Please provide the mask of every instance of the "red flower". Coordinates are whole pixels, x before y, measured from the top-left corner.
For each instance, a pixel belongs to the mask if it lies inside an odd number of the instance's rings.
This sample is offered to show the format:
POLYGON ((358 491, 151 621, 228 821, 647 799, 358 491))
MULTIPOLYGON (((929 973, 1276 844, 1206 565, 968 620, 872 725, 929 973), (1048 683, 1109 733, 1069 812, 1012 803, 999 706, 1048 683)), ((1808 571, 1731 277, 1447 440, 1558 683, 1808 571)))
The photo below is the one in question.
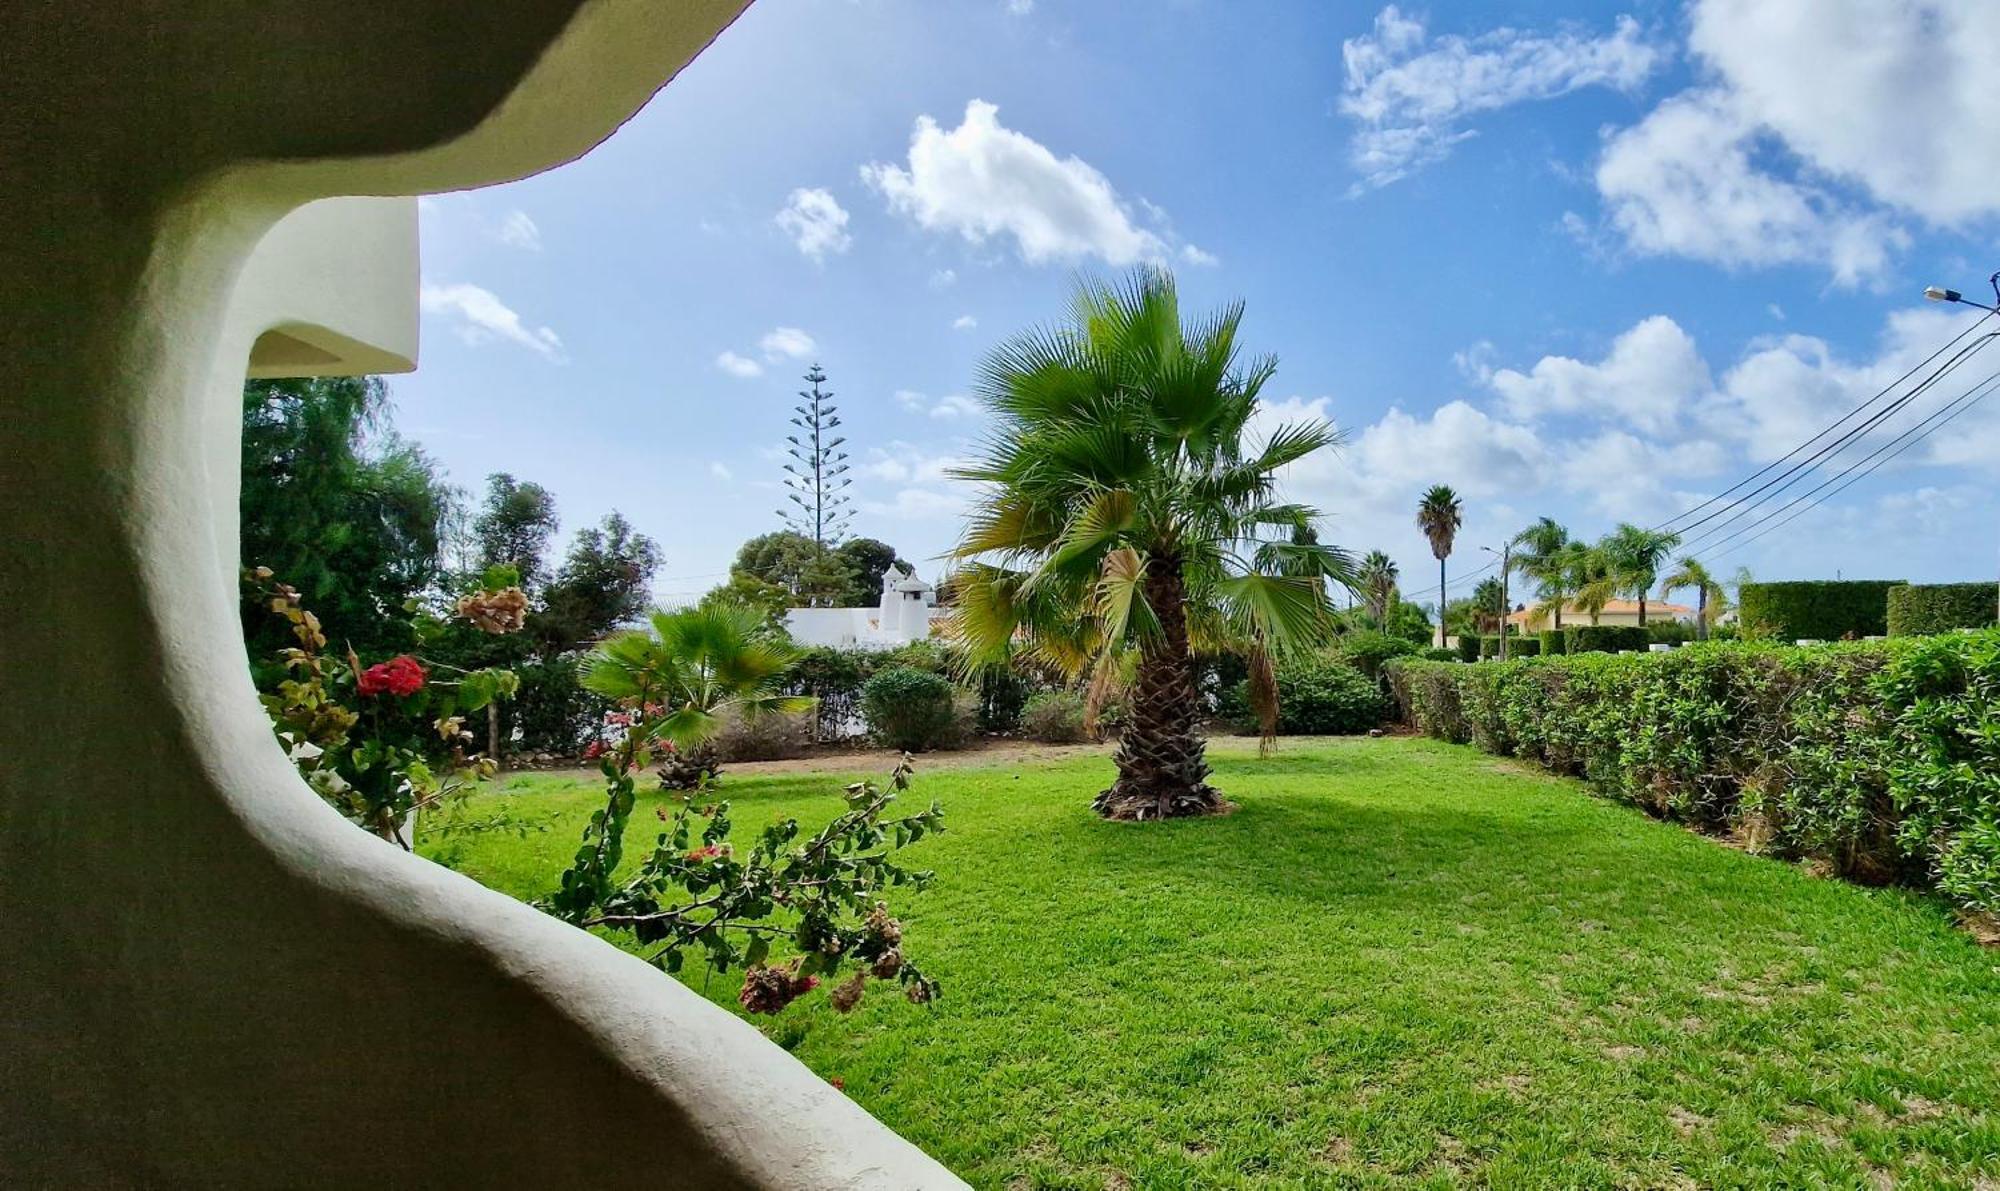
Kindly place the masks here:
POLYGON ((411 655, 400 655, 385 662, 376 664, 363 671, 358 680, 358 690, 361 695, 370 697, 385 694, 401 697, 412 695, 422 688, 426 679, 426 669, 411 655))
POLYGON ((602 755, 604 748, 603 741, 594 739, 588 743, 583 753, 583 759, 588 760, 595 760, 602 755))

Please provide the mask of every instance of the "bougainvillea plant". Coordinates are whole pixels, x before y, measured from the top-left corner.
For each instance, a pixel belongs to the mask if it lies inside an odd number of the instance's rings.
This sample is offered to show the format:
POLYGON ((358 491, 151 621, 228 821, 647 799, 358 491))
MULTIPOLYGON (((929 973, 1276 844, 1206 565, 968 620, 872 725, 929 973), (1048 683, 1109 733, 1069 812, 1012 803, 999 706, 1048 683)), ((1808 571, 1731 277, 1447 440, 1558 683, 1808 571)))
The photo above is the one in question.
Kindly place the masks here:
POLYGON ((651 949, 644 958, 667 972, 679 972, 689 949, 698 949, 712 972, 746 969, 739 1003, 750 1013, 776 1013, 798 997, 851 967, 829 999, 843 1013, 856 1006, 869 979, 895 982, 915 1004, 934 1000, 939 986, 903 957, 901 926, 879 897, 890 886, 928 887, 933 874, 895 864, 890 854, 944 827, 938 804, 918 814, 887 819, 885 811, 910 784, 912 768, 906 756, 884 784, 866 780, 845 788, 845 810, 823 829, 803 839, 795 818, 767 826, 745 855, 733 845, 728 803, 703 803, 699 791, 675 791, 652 851, 629 877, 617 877, 639 775, 664 751, 699 746, 720 727, 719 711, 751 715, 800 710, 800 700, 780 694, 791 655, 729 620, 729 611, 694 610, 655 616, 653 634, 627 634, 604 643, 585 672, 598 676, 593 688, 618 697, 622 707, 609 726, 619 730, 596 757, 606 783, 606 802, 587 822, 580 849, 543 908, 576 925, 621 930, 651 949), (781 945, 790 958, 773 958, 781 945))
POLYGON ((337 810, 376 835, 409 849, 407 826, 414 812, 460 801, 480 778, 492 775, 495 763, 471 750, 473 735, 465 726, 465 716, 514 693, 518 682, 513 672, 496 668, 468 671, 426 664, 413 654, 402 654, 365 666, 350 648, 343 659, 329 656, 327 638, 314 614, 302 607, 298 594, 261 567, 245 572, 244 578, 261 603, 289 623, 295 644, 278 653, 283 676, 260 695, 279 740, 310 786, 337 810))

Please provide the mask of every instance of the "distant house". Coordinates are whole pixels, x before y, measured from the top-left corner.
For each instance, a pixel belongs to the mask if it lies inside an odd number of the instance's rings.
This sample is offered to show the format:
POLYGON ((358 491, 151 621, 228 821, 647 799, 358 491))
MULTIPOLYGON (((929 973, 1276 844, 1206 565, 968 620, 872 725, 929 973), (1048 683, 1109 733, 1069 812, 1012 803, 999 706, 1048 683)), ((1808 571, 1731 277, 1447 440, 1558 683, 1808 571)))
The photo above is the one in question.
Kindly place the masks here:
MULTIPOLYGON (((1594 621, 1589 613, 1572 604, 1564 605, 1561 622, 1566 627, 1596 624, 1604 626, 1636 626, 1639 622, 1637 600, 1613 599, 1605 604, 1594 621)), ((1646 606, 1648 623, 1670 620, 1692 622, 1696 615, 1696 609, 1690 606, 1648 599, 1646 606)), ((1553 628, 1553 615, 1525 608, 1507 616, 1508 624, 1517 631, 1531 631, 1553 628)))
POLYGON ((930 584, 892 568, 885 574, 878 606, 850 608, 793 608, 786 613, 786 625, 794 640, 802 645, 847 648, 889 649, 933 636, 946 609, 938 607, 936 589, 930 584))

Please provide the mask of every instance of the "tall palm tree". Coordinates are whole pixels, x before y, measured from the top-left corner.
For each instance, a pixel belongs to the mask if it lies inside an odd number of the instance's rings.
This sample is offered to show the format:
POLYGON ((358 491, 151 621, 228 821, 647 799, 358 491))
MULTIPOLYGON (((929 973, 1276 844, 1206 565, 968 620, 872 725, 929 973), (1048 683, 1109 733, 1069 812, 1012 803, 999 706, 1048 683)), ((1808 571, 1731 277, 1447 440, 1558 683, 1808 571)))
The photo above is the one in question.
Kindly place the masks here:
POLYGON ((1677 569, 1663 581, 1663 592, 1669 594, 1677 590, 1691 588, 1696 590, 1698 600, 1696 626, 1697 640, 1706 640, 1713 620, 1727 611, 1729 603, 1726 588, 1700 562, 1690 555, 1684 555, 1677 564, 1677 569))
POLYGON ((1579 610, 1588 615, 1593 626, 1597 625, 1603 609, 1615 594, 1617 584, 1605 554, 1599 546, 1573 541, 1562 553, 1560 563, 1564 582, 1570 593, 1570 602, 1579 610))
POLYGON ((1561 630, 1562 603, 1569 595, 1564 564, 1564 553, 1571 543, 1567 529, 1545 515, 1515 536, 1511 544, 1513 569, 1536 583, 1535 595, 1538 602, 1537 614, 1553 609, 1554 629, 1561 630))
MULTIPOLYGON (((1416 523, 1425 535, 1439 564, 1440 584, 1440 610, 1446 606, 1446 561, 1452 550, 1457 532, 1462 524, 1462 501, 1448 485, 1434 485, 1421 497, 1416 523)), ((1441 615, 1438 645, 1444 646, 1445 632, 1441 615)))
POLYGON ((996 349, 983 366, 975 390, 990 412, 992 429, 982 459, 954 474, 984 486, 954 555, 962 564, 957 605, 947 626, 974 666, 998 664, 1017 649, 1075 675, 1136 653, 1128 721, 1115 758, 1119 776, 1094 802, 1100 815, 1150 819, 1215 812, 1225 804, 1208 782, 1190 648, 1242 650, 1252 660, 1252 692, 1267 725, 1276 714, 1272 654, 1324 639, 1332 621, 1324 578, 1356 582, 1349 556, 1295 532, 1317 520, 1317 510, 1278 499, 1277 472, 1339 440, 1334 428, 1318 420, 1283 425, 1253 446, 1244 440, 1275 361, 1243 358, 1239 347, 1240 303, 1196 323, 1183 323, 1173 279, 1163 270, 1141 269, 1120 284, 1082 283, 1066 324, 1021 334, 996 349))
POLYGON ((1389 607, 1396 593, 1399 574, 1396 563, 1382 550, 1369 551, 1359 565, 1359 580, 1368 603, 1368 611, 1377 628, 1386 630, 1389 607))
POLYGON ((1658 577, 1658 571, 1681 541, 1680 534, 1667 531, 1647 529, 1628 523, 1622 523, 1600 543, 1617 589, 1633 596, 1638 601, 1638 624, 1643 627, 1647 621, 1647 599, 1658 577))

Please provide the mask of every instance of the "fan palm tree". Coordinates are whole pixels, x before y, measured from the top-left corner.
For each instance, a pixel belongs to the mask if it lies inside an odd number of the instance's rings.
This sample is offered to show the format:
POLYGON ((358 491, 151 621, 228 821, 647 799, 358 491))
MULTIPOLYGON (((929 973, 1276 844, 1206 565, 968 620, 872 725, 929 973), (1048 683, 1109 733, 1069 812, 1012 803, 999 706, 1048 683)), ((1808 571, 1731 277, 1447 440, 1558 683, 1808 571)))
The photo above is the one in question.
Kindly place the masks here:
POLYGON ((1570 594, 1566 579, 1565 552, 1570 545, 1569 533, 1564 526, 1545 516, 1515 536, 1511 544, 1513 569, 1536 583, 1537 619, 1544 613, 1552 610, 1555 630, 1561 630, 1562 603, 1570 594))
POLYGON ((785 687, 801 650, 769 632, 762 611, 742 604, 717 602, 675 611, 654 611, 648 627, 610 635, 584 659, 580 681, 588 690, 619 702, 635 713, 631 733, 641 745, 663 739, 682 749, 698 748, 720 731, 728 714, 753 716, 810 709, 812 699, 786 695, 785 687))
POLYGON ((1647 621, 1647 598, 1658 577, 1658 571, 1681 541, 1680 535, 1673 532, 1644 528, 1624 522, 1601 542, 1600 546, 1617 589, 1633 596, 1638 602, 1638 624, 1643 627, 1647 621))
POLYGON ((1277 498, 1279 470, 1339 440, 1335 429, 1319 420, 1282 425, 1253 447, 1244 440, 1273 360, 1241 358, 1239 303, 1197 323, 1183 323, 1173 279, 1163 270, 1141 269, 1120 284, 1081 283, 1066 324, 1021 334, 996 349, 983 366, 975 389, 993 417, 983 459, 954 473, 984 486, 954 557, 961 562, 957 605, 947 625, 972 666, 1000 664, 1017 649, 1068 674, 1103 673, 1135 654, 1128 719, 1116 756, 1118 778, 1094 802, 1099 813, 1111 818, 1150 819, 1215 812, 1225 804, 1208 779, 1190 651, 1234 649, 1250 656, 1252 697, 1268 727, 1276 715, 1272 654, 1323 640, 1331 625, 1325 578, 1356 583, 1350 557, 1297 531, 1317 520, 1317 510, 1277 498))
POLYGON ((1697 593, 1696 635, 1698 640, 1706 640, 1713 621, 1727 611, 1729 604, 1726 588, 1697 560, 1689 554, 1679 560, 1676 570, 1663 581, 1663 592, 1668 594, 1681 589, 1694 589, 1697 593))
POLYGON ((1389 608, 1397 590, 1398 568, 1394 561, 1383 551, 1375 550, 1368 553, 1360 563, 1358 577, 1368 605, 1368 612, 1377 628, 1386 630, 1389 608))
MULTIPOLYGON (((1457 532, 1462 524, 1462 501, 1449 486, 1435 484, 1421 497, 1416 523, 1425 535, 1439 564, 1440 584, 1440 609, 1446 605, 1446 561, 1452 550, 1457 532)), ((1438 645, 1444 646, 1445 632, 1441 616, 1438 645)))

